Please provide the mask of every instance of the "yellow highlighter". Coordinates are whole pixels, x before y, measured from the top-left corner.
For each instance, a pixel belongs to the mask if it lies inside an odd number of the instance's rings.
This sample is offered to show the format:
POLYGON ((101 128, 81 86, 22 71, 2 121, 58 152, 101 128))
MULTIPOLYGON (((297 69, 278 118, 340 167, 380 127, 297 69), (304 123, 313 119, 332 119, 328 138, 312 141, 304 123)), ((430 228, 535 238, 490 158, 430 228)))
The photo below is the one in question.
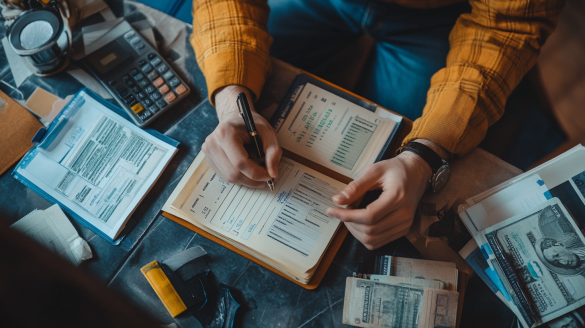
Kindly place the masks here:
POLYGON ((141 271, 173 318, 187 310, 187 307, 170 281, 157 261, 154 261, 141 268, 141 271))
POLYGON ((210 271, 203 257, 208 253, 200 246, 194 246, 170 257, 160 262, 154 261, 141 268, 142 272, 172 317, 176 317, 187 310, 199 311, 207 302, 207 294, 205 289, 208 284, 207 275, 210 271))

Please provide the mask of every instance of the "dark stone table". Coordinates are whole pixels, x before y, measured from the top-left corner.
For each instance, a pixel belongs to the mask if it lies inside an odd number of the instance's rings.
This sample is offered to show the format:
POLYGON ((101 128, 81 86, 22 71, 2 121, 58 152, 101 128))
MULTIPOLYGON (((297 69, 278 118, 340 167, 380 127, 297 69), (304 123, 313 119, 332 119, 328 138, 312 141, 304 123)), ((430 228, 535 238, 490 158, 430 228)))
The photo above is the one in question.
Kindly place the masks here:
MULTIPOLYGON (((80 266, 110 288, 122 294, 153 317, 166 324, 174 322, 140 271, 141 267, 154 260, 161 260, 194 245, 202 245, 208 252, 208 263, 216 280, 234 288, 236 300, 242 304, 236 319, 236 327, 341 327, 345 279, 357 269, 357 262, 365 256, 386 254, 405 257, 422 258, 421 254, 403 237, 373 252, 369 251, 349 234, 318 289, 308 291, 211 241, 161 216, 160 210, 178 182, 199 151, 206 137, 218 123, 216 112, 209 102, 204 78, 196 62, 188 40, 192 26, 137 3, 127 2, 123 7, 119 6, 117 14, 122 15, 140 31, 151 28, 160 52, 192 87, 190 96, 154 122, 151 127, 180 142, 179 150, 160 178, 132 216, 134 226, 119 246, 112 245, 81 225, 72 220, 78 232, 90 244, 94 257, 80 266)), ((461 327, 517 327, 514 316, 477 277, 472 277, 467 291, 461 327)), ((18 88, 3 50, 0 54, 0 89, 16 100, 25 100, 39 86, 62 98, 77 92, 84 85, 66 72, 47 78, 28 76, 18 88)), ((0 176, 0 217, 10 225, 35 209, 47 209, 51 204, 13 178, 9 171, 0 176)), ((275 59, 272 77, 268 81, 256 107, 268 117, 284 95, 290 83, 299 70, 275 59)), ((97 13, 81 23, 94 24, 105 19, 97 13)))

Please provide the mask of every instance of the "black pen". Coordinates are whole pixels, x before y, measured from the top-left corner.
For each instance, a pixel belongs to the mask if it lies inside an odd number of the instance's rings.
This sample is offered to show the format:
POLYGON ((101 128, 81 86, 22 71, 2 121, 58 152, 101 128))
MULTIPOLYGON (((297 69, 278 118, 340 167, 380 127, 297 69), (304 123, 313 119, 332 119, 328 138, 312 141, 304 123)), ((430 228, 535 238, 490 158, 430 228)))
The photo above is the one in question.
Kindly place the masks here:
MULTIPOLYGON (((240 115, 243 117, 244 121, 255 147, 257 154, 258 159, 257 160, 259 165, 265 168, 265 153, 264 155, 262 144, 256 129, 252 114, 247 98, 246 94, 243 92, 238 95, 237 99, 237 103, 240 115)), ((274 182, 271 178, 267 183, 271 191, 274 191, 274 182)))

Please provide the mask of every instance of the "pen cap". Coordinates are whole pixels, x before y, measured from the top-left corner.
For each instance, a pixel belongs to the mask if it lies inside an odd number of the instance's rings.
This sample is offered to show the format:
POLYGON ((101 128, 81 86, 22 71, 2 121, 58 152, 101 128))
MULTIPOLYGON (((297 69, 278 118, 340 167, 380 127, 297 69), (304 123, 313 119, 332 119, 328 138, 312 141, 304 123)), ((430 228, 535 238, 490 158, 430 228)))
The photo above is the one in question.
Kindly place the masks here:
POLYGON ((243 92, 238 95, 237 100, 239 108, 249 132, 255 132, 257 131, 252 117, 252 113, 246 94, 243 92))

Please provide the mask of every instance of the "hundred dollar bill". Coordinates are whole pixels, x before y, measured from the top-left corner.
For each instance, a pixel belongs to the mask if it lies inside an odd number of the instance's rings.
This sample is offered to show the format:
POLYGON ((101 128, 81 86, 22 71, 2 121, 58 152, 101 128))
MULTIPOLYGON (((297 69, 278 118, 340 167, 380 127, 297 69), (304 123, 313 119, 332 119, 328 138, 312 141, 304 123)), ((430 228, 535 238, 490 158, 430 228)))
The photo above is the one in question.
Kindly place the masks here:
POLYGON ((343 323, 352 326, 372 328, 376 327, 393 328, 435 328, 456 327, 458 292, 444 290, 383 283, 371 280, 349 277, 346 281, 346 290, 344 302, 343 323))
POLYGON ((497 272, 528 326, 535 326, 555 319, 585 304, 585 239, 572 218, 558 198, 554 198, 528 211, 486 229, 482 233, 488 242, 489 250, 489 263, 497 272))

